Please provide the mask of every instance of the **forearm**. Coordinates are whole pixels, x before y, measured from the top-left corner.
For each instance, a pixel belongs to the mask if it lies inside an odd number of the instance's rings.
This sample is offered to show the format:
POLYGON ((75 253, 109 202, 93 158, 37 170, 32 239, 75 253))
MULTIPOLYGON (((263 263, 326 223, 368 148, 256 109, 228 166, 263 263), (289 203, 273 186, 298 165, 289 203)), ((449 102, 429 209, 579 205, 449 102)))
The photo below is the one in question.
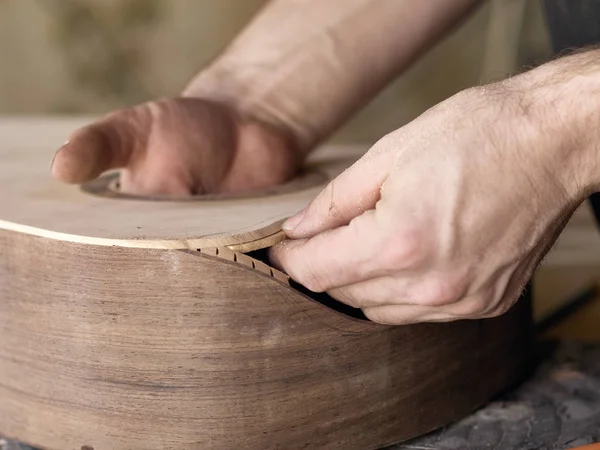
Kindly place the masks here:
POLYGON ((329 135, 347 118, 371 99, 412 62, 446 33, 482 0, 431 0, 420 2, 409 0, 273 0, 212 65, 197 76, 184 91, 184 95, 209 97, 222 102, 232 103, 235 107, 271 124, 288 129, 295 137, 301 151, 306 152, 329 135))

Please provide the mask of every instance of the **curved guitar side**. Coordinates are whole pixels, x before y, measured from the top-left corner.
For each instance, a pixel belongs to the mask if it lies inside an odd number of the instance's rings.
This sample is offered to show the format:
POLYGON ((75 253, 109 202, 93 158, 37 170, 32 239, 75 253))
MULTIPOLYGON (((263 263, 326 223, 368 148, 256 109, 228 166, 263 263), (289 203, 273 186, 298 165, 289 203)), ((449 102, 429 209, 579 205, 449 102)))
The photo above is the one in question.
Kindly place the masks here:
POLYGON ((510 312, 496 319, 398 327, 388 327, 349 318, 306 297, 283 282, 239 263, 187 251, 96 246, 57 241, 0 229, 0 434, 49 449, 221 449, 374 449, 413 437, 459 419, 520 378, 527 353, 530 314, 528 301, 520 301, 510 312))

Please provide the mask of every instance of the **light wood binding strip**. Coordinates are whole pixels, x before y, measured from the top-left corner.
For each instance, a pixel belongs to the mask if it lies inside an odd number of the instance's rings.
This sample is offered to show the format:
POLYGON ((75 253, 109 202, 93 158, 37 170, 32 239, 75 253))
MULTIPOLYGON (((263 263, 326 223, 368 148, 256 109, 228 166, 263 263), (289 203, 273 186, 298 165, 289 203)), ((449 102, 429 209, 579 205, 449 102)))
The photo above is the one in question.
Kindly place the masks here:
POLYGON ((227 246, 227 248, 240 253, 244 253, 270 247, 278 243, 283 241, 286 237, 285 233, 281 230, 273 234, 257 240, 241 244, 236 244, 227 246))
POLYGON ((250 251, 270 246, 284 239, 280 226, 283 220, 278 221, 257 230, 233 235, 218 235, 195 238, 165 240, 133 239, 116 239, 98 238, 90 236, 68 234, 45 229, 36 228, 16 223, 0 220, 0 229, 56 240, 98 246, 158 249, 169 250, 207 248, 221 246, 227 246, 244 251, 250 251))

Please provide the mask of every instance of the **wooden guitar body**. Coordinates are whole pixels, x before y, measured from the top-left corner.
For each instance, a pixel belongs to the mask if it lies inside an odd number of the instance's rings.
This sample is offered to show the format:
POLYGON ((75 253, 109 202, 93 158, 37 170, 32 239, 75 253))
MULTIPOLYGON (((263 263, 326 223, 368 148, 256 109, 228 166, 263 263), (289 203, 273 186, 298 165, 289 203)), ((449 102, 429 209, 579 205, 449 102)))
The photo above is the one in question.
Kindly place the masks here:
POLYGON ((53 152, 79 122, 64 120, 0 121, 1 204, 0 229, 0 434, 40 447, 57 450, 218 449, 326 449, 363 450, 380 448, 424 433, 465 416, 522 377, 528 353, 531 314, 528 299, 523 299, 504 316, 488 320, 392 327, 375 324, 293 285, 254 251, 278 241, 281 221, 306 205, 327 180, 347 166, 363 149, 328 147, 319 151, 301 179, 278 191, 257 193, 245 198, 151 199, 121 198, 107 178, 87 187, 65 186, 52 181, 48 169, 53 152))

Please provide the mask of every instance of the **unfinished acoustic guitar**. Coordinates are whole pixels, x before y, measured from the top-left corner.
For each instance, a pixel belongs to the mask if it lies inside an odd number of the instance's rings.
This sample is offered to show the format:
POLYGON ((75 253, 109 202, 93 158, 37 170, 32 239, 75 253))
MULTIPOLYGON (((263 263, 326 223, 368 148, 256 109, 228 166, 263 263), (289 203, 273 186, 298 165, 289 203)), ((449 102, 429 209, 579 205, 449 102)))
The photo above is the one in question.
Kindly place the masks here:
POLYGON ((392 327, 371 323, 357 311, 343 307, 324 295, 313 295, 270 266, 260 251, 282 239, 280 222, 305 206, 329 180, 358 157, 365 148, 325 147, 317 152, 297 179, 274 189, 225 198, 217 196, 187 199, 135 198, 119 193, 118 176, 110 173, 85 186, 66 186, 51 180, 49 165, 54 152, 71 131, 85 122, 66 120, 2 120, 0 128, 0 434, 43 448, 59 450, 238 449, 328 449, 360 450, 375 449, 419 435, 461 418, 519 379, 525 368, 530 329, 530 304, 525 298, 503 317, 488 320, 392 327))

